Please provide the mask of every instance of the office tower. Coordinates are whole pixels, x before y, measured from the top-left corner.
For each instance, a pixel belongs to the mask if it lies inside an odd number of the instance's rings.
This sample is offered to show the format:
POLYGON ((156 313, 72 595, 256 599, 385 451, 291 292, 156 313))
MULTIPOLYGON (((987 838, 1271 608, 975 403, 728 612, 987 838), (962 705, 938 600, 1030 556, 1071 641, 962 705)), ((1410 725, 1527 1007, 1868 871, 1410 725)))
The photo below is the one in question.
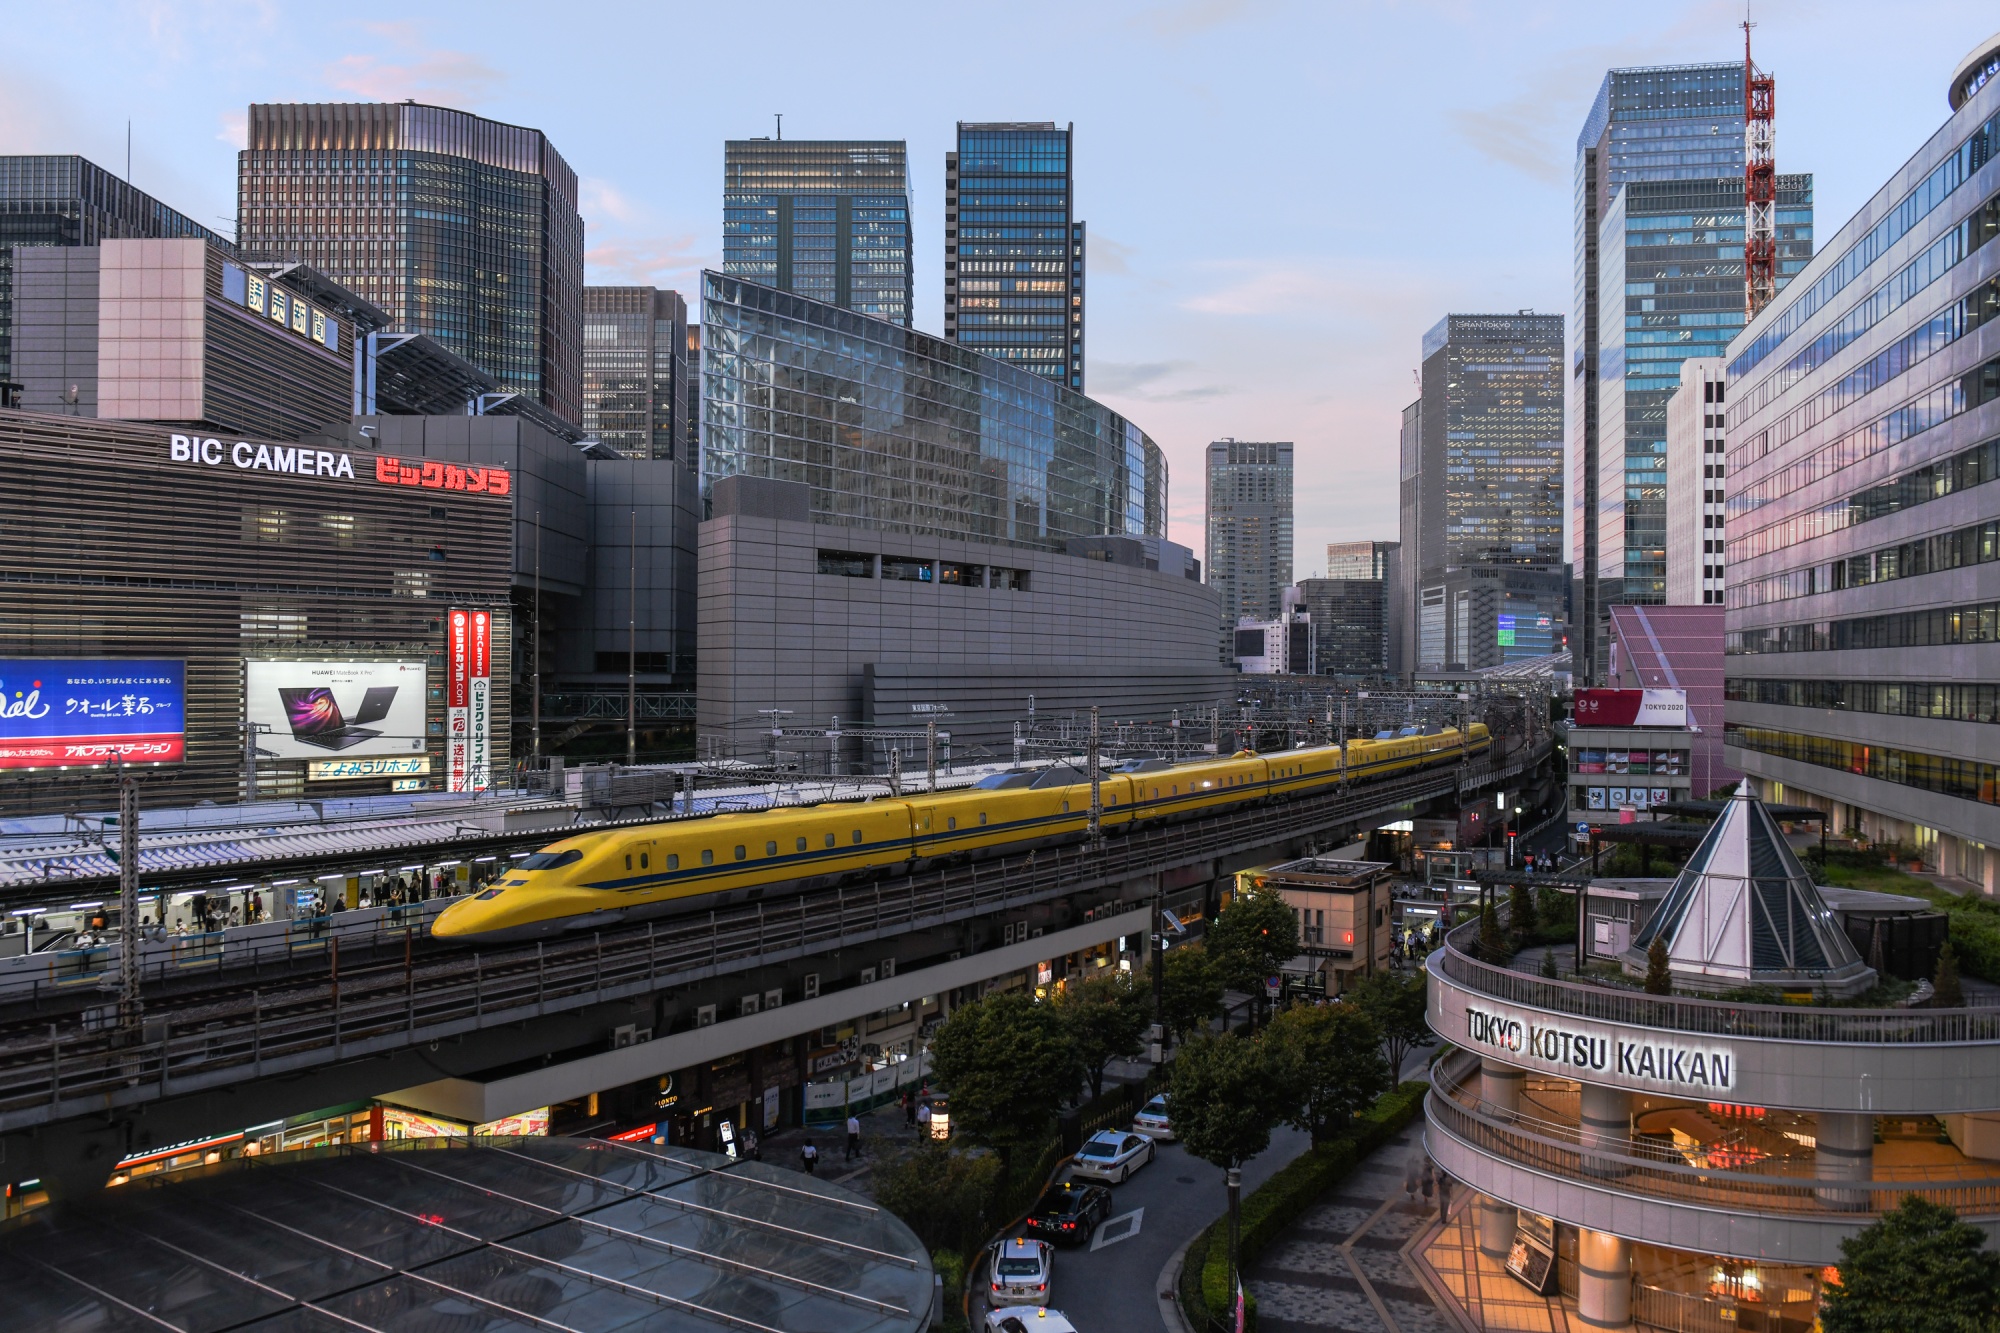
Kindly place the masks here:
POLYGON ((1666 523, 1665 527, 1666 603, 1673 605, 1721 605, 1724 601, 1726 363, 1719 357, 1695 357, 1680 364, 1680 385, 1666 407, 1666 523))
POLYGON ((204 240, 224 251, 233 251, 233 244, 78 155, 0 155, 0 406, 10 405, 17 380, 12 359, 13 273, 16 250, 22 247, 88 247, 114 238, 187 238, 204 240))
POLYGON ((1362 541, 1360 542, 1328 543, 1325 578, 1333 580, 1378 580, 1385 577, 1385 569, 1392 553, 1398 549, 1398 542, 1362 541))
POLYGON ((248 148, 239 155, 239 241, 248 258, 307 264, 387 311, 393 331, 428 335, 500 383, 573 425, 582 419, 583 232, 575 174, 542 133, 443 108, 402 104, 254 104, 249 108, 248 148))
POLYGON ((1728 346, 1727 755, 1765 798, 1828 809, 1833 829, 1853 829, 1993 892, 2000 887, 2000 764, 1995 764, 2000 642, 2000 488, 1991 483, 2000 465, 2000 362, 1987 329, 2000 295, 1987 248, 2000 236, 2000 201, 1989 164, 2000 146, 2000 82, 1986 78, 1996 53, 1989 41, 1958 69, 1949 88, 1950 118, 1728 346))
POLYGON ((1232 629, 1242 617, 1266 622, 1281 617, 1284 593, 1293 583, 1293 444, 1289 442, 1251 442, 1226 439, 1208 445, 1206 551, 1208 584, 1219 593, 1226 627, 1232 629))
POLYGON ((1418 554, 1423 546, 1422 522, 1426 512, 1435 512, 1435 503, 1425 506, 1422 437, 1422 398, 1403 408, 1399 433, 1399 545, 1391 579, 1391 670, 1399 675, 1414 670, 1417 656, 1417 612, 1418 554))
MULTIPOLYGON (((703 521, 700 528, 699 731, 704 753, 771 759, 774 717, 791 716, 782 726, 827 728, 804 762, 887 767, 887 740, 841 739, 842 721, 923 737, 927 721, 947 732, 956 753, 1010 754, 1016 723, 1037 708, 1045 715, 1102 706, 1106 717, 1158 717, 1213 706, 1229 689, 1217 632, 1223 611, 1189 550, 1166 540, 1168 470, 1164 454, 1135 423, 1058 383, 938 337, 712 272, 702 291, 703 521)), ((903 749, 906 770, 926 752, 903 749)))
POLYGON ((1006 360, 1081 392, 1085 388, 1084 337, 1085 225, 1075 217, 1072 124, 1059 128, 1052 123, 957 124, 957 150, 946 155, 945 336, 986 355, 1006 360))
MULTIPOLYGON (((1665 596, 1664 403, 1677 384, 1677 364, 1689 355, 1715 355, 1743 321, 1742 257, 1744 134, 1743 66, 1731 62, 1609 70, 1577 139, 1574 179, 1574 304, 1568 397, 1570 548, 1576 583, 1577 668, 1584 680, 1595 680, 1605 667, 1605 607, 1615 602, 1658 602, 1665 596)), ((1811 243, 1810 176, 1780 176, 1775 214, 1780 285, 1809 258, 1811 243)))
POLYGON ((583 430, 628 458, 678 459, 691 468, 698 465, 692 422, 697 409, 695 379, 686 306, 680 294, 648 287, 586 286, 583 296, 583 430))
POLYGON ((905 141, 795 140, 758 138, 725 142, 724 273, 910 327, 912 307, 912 238, 909 218, 907 152, 905 141))

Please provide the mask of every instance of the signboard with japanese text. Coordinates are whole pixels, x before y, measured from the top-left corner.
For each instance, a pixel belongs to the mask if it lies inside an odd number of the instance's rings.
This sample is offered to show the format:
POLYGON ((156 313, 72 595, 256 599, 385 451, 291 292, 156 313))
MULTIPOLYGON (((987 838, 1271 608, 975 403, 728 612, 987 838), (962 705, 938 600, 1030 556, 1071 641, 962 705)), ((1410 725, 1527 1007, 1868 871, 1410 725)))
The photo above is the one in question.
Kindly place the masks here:
POLYGON ((401 757, 349 758, 311 761, 308 766, 307 781, 340 780, 380 777, 399 777, 428 774, 431 770, 430 755, 401 757))
POLYGON ((246 664, 246 714, 260 751, 281 760, 350 760, 378 756, 425 756, 426 667, 422 662, 250 661, 246 664))
POLYGON ((447 714, 446 722, 447 792, 483 791, 491 785, 490 776, 492 727, 491 672, 492 626, 490 611, 454 609, 448 613, 446 630, 447 714))
POLYGON ((84 660, 0 659, 0 769, 77 767, 180 762, 184 757, 185 713, 185 668, 181 660, 84 660))

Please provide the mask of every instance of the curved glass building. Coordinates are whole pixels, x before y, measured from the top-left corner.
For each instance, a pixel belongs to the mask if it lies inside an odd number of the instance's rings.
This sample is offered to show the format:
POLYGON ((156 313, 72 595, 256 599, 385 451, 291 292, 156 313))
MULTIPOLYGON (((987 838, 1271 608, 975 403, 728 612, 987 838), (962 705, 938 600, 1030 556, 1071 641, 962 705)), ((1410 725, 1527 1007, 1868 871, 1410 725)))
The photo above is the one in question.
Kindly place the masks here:
POLYGON ((1164 537, 1169 470, 1163 453, 1136 425, 1090 398, 1034 373, 929 334, 710 271, 703 287, 703 495, 708 499, 717 480, 738 475, 806 483, 813 522, 1058 549, 1071 539, 1109 535, 1164 537))

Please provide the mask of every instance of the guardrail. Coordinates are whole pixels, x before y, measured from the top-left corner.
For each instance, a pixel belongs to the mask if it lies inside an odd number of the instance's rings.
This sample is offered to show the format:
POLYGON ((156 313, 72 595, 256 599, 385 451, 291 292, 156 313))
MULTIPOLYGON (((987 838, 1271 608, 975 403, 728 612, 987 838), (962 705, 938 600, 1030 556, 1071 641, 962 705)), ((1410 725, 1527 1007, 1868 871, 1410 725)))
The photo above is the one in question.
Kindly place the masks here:
POLYGON ((615 928, 561 941, 483 951, 405 951, 402 963, 338 970, 312 981, 255 986, 239 973, 211 993, 173 997, 180 1010, 149 1011, 141 1036, 109 1029, 99 1019, 0 1037, 0 1131, 388 1051, 614 1000, 850 944, 900 935, 1147 875, 1381 809, 1454 792, 1460 786, 1510 775, 1454 766, 1423 770, 1392 781, 1127 833, 1123 836, 914 875, 615 928))
POLYGON ((1476 938, 1477 922, 1468 922, 1451 929, 1427 965, 1450 981, 1493 998, 1528 1007, 1620 1024, 1687 1034, 1813 1042, 1864 1044, 1947 1044, 2000 1041, 2000 1007, 1946 1010, 1871 1010, 1752 1004, 1655 995, 1535 976, 1479 961, 1461 947, 1476 938))

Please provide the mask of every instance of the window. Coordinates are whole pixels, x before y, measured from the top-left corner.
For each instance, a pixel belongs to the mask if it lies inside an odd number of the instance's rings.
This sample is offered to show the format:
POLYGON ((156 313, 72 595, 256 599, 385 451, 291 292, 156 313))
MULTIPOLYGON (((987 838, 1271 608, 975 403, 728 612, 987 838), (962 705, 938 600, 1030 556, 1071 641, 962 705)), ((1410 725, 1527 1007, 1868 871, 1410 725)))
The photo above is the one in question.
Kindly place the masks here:
POLYGON ((943 584, 973 587, 982 587, 985 582, 985 567, 980 565, 962 564, 951 562, 940 562, 938 570, 938 581, 943 584))
POLYGON ((734 847, 734 859, 740 862, 746 859, 747 855, 747 851, 745 846, 739 844, 734 847))
POLYGON ((808 849, 808 840, 804 837, 798 837, 795 841, 795 851, 802 853, 808 849))
POLYGON ((990 571, 989 586, 996 589, 1024 592, 1028 590, 1029 571, 994 567, 990 571))
POLYGON ((824 837, 824 846, 828 848, 833 848, 836 844, 836 835, 832 833, 827 833, 824 837))
POLYGON ((649 853, 642 852, 640 855, 640 865, 641 869, 649 869, 649 853))
POLYGON ((863 841, 863 832, 859 829, 852 830, 851 840, 853 844, 860 845, 863 841))
POLYGON ((712 849, 704 849, 701 855, 701 861, 704 866, 710 866, 714 864, 714 853, 712 849))
POLYGON ((520 869, 527 870, 545 870, 574 864, 582 859, 582 852, 577 849, 570 849, 559 853, 539 852, 529 856, 522 861, 520 869))
POLYGON ((1068 812, 1070 808, 1070 804, 1067 800, 1061 801, 1061 810, 1064 812, 1068 812))
POLYGON ((633 859, 630 853, 624 855, 624 864, 625 870, 629 872, 633 869, 633 859))
POLYGON ((669 853, 667 859, 667 866, 669 870, 678 870, 680 859, 677 854, 669 853))
POLYGON ((872 554, 831 550, 819 550, 817 554, 817 573, 824 575, 863 578, 873 578, 875 558, 872 554))
POLYGON ((978 821, 981 826, 985 826, 988 821, 988 817, 986 813, 982 812, 978 816, 978 821))
POLYGON ((932 582, 936 576, 932 562, 912 558, 884 556, 881 561, 881 576, 884 580, 899 581, 932 582))
POLYGON ((955 817, 948 817, 947 824, 948 830, 955 830, 957 826, 957 822, 955 817))

